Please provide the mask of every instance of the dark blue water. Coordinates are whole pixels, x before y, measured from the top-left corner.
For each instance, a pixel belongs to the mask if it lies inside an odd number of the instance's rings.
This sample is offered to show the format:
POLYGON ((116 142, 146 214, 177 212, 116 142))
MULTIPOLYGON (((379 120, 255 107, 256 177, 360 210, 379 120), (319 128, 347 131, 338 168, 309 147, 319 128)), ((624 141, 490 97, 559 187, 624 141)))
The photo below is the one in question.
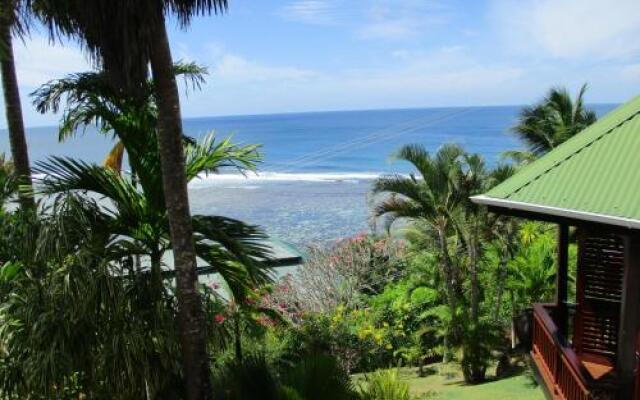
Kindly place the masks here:
MULTIPOLYGON (((469 151, 481 153, 490 165, 495 164, 503 151, 517 149, 522 146, 509 130, 516 120, 519 107, 438 108, 403 110, 333 112, 187 119, 183 122, 186 133, 197 138, 213 130, 220 136, 233 135, 236 142, 247 144, 262 144, 263 163, 260 167, 260 176, 247 179, 236 176, 211 177, 190 183, 190 196, 193 213, 228 215, 264 226, 273 235, 296 244, 306 244, 337 239, 370 229, 375 223, 370 216, 371 202, 370 189, 371 179, 384 172, 409 172, 411 166, 389 162, 389 155, 405 143, 422 143, 432 152, 445 143, 458 143, 469 151)), ((112 145, 111 139, 97 134, 93 129, 62 144, 58 143, 56 127, 28 128, 28 143, 32 161, 43 160, 52 155, 78 157, 88 161, 101 162, 112 145)), ((0 152, 9 152, 7 135, 4 131, 0 133, 0 152)), ((593 106, 600 115, 611 110, 613 105, 593 106)))
MULTIPOLYGON (((188 119, 184 123, 185 132, 198 138, 214 129, 221 136, 233 135, 236 141, 244 143, 260 143, 265 160, 262 169, 266 171, 299 172, 380 172, 395 169, 386 162, 390 153, 404 143, 415 142, 424 144, 434 150, 443 143, 452 142, 464 145, 468 150, 482 153, 490 160, 494 160, 502 151, 519 147, 517 140, 506 131, 514 122, 518 107, 487 107, 466 109, 456 108, 374 111, 332 112, 188 119)), ((56 127, 28 128, 28 141, 32 160, 41 160, 51 155, 80 157, 90 161, 100 162, 111 145, 111 140, 97 135, 93 129, 63 144, 58 143, 56 127)), ((0 152, 9 152, 5 133, 0 142, 0 152)))

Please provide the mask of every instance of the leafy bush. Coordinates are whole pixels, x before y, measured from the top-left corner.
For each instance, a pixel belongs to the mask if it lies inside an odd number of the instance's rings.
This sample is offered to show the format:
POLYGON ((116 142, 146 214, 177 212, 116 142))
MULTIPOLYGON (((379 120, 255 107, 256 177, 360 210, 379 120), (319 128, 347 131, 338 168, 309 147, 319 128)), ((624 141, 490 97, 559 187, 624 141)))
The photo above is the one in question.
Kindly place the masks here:
MULTIPOLYGON (((290 364, 302 355, 320 351, 329 353, 339 359, 342 367, 350 372, 362 372, 399 365, 416 365, 420 367, 425 363, 440 357, 442 353, 441 338, 442 325, 447 322, 442 320, 440 311, 441 299, 440 292, 432 287, 431 272, 435 259, 427 254, 409 258, 401 277, 387 281, 381 292, 373 295, 361 295, 355 305, 340 304, 324 312, 289 313, 292 326, 287 328, 275 327, 265 337, 265 350, 270 360, 282 364, 290 364)), ((272 300, 272 307, 277 307, 278 303, 272 300)))
POLYGON ((291 399, 293 395, 289 390, 284 398, 281 386, 274 371, 269 366, 264 357, 256 355, 248 355, 241 361, 234 360, 228 363, 214 373, 213 383, 215 400, 253 400, 258 397, 263 400, 281 400, 285 398, 291 399))
POLYGON ((350 377, 340 366, 335 358, 324 354, 317 354, 306 358, 292 369, 284 373, 283 382, 285 385, 296 390, 301 397, 306 400, 324 400, 328 399, 337 400, 349 400, 354 399, 356 395, 350 377))
POLYGON ((323 354, 313 355, 305 358, 294 366, 283 371, 278 371, 269 364, 264 355, 256 354, 247 357, 241 361, 234 360, 219 368, 214 374, 214 400, 254 400, 258 398, 262 400, 355 400, 357 396, 349 376, 339 365, 335 358, 323 354))
POLYGON ((405 382, 399 381, 397 370, 388 370, 384 371, 379 371, 366 375, 363 383, 359 385, 361 400, 411 400, 409 389, 409 385, 405 382))

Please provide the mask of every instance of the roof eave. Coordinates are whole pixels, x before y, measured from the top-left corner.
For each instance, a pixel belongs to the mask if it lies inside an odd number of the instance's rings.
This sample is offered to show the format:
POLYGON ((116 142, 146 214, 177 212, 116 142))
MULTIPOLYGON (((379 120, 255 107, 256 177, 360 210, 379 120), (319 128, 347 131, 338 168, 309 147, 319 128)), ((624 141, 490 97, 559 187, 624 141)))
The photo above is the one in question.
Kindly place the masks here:
POLYGON ((471 201, 475 203, 493 207, 512 210, 516 210, 570 219, 623 227, 629 229, 640 229, 640 220, 581 211, 572 210, 563 208, 548 206, 495 198, 484 195, 472 196, 471 201))

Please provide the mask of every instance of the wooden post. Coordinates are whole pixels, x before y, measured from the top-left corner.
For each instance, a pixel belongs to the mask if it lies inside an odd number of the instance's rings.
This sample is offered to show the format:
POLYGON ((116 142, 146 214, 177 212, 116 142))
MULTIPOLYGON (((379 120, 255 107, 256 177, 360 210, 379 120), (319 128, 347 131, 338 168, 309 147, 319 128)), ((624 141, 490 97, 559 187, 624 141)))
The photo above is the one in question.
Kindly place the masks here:
POLYGON ((558 226, 558 240, 557 261, 558 267, 556 277, 556 301, 557 311, 556 322, 560 334, 566 339, 568 332, 568 314, 567 310, 568 290, 568 258, 569 236, 569 226, 563 223, 558 226))
POLYGON ((624 237, 625 249, 624 273, 618 337, 618 344, 616 366, 616 373, 620 383, 620 391, 617 399, 633 399, 635 382, 636 356, 636 340, 640 323, 640 242, 637 235, 624 237))

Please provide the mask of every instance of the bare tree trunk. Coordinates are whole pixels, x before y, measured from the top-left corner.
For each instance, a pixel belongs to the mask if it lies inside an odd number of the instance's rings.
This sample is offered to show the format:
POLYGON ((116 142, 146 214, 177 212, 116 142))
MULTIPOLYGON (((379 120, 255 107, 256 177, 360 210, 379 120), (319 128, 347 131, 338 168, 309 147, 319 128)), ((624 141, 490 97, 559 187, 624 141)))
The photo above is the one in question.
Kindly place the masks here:
MULTIPOLYGON (((5 107, 12 157, 16 171, 20 178, 19 183, 31 189, 32 185, 31 174, 21 105, 12 44, 11 25, 12 13, 2 12, 0 16, 0 70, 4 95, 5 107)), ((19 198, 21 206, 25 209, 34 207, 35 203, 31 194, 26 194, 20 191, 19 198)), ((12 0, 0 0, 0 10, 6 11, 12 9, 12 0)))
POLYGON ((210 371, 204 334, 204 314, 197 285, 196 257, 188 198, 182 135, 182 125, 178 91, 173 70, 173 64, 163 15, 160 10, 158 15, 152 19, 155 24, 151 55, 151 65, 156 91, 159 115, 158 120, 158 141, 161 159, 163 186, 168 217, 176 272, 177 293, 179 309, 179 321, 183 359, 183 372, 188 400, 210 399, 212 395, 210 371))

